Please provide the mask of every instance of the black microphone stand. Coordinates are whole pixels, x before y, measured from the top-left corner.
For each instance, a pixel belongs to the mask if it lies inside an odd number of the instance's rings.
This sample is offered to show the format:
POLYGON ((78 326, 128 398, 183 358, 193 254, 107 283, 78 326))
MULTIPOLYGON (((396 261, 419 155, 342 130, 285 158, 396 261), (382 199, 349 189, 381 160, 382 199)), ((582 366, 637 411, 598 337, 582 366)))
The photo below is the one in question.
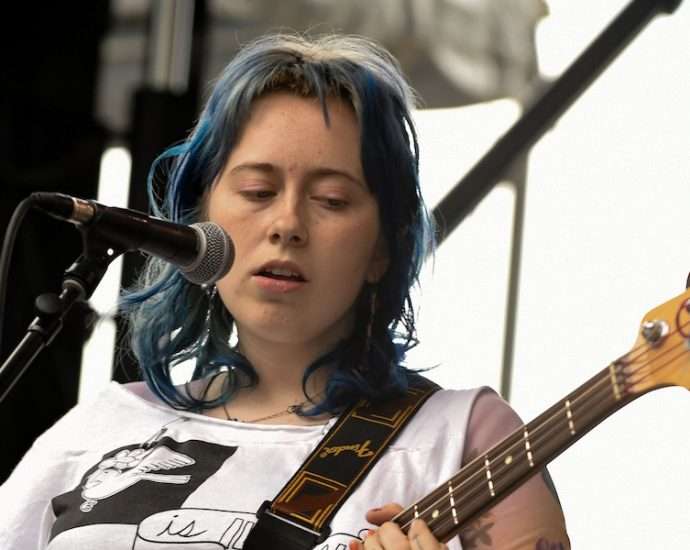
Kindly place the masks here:
POLYGON ((0 368, 0 404, 4 400, 16 383, 40 352, 51 343, 62 328, 64 318, 75 303, 89 299, 102 279, 110 263, 125 250, 115 247, 96 227, 79 226, 82 235, 83 251, 80 257, 64 272, 61 294, 48 293, 40 295, 35 302, 37 316, 30 325, 25 336, 0 368))

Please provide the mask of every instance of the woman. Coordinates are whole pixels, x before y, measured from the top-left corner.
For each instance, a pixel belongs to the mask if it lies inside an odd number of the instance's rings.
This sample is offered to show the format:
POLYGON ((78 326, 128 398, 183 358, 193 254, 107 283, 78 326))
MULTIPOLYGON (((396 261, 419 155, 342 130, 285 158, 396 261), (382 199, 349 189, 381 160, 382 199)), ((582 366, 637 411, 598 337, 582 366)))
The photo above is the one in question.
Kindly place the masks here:
MULTIPOLYGON (((380 402, 403 393, 413 372, 403 365, 405 352, 416 343, 410 292, 430 242, 429 220, 419 193, 417 141, 409 112, 414 98, 393 57, 377 46, 359 38, 330 36, 313 41, 293 36, 270 36, 245 47, 222 73, 191 136, 183 143, 170 149, 154 164, 149 183, 155 213, 179 222, 215 221, 230 234, 237 252, 232 270, 209 289, 188 284, 176 270, 151 258, 137 290, 128 294, 122 303, 129 315, 132 348, 140 363, 144 382, 110 386, 95 403, 78 405, 37 441, 0 492, 3 528, 0 545, 3 549, 71 548, 241 548, 261 503, 274 497, 345 409, 361 397, 380 402), (194 363, 193 382, 180 385, 176 378, 176 365, 194 363), (166 186, 161 204, 153 190, 163 173, 166 186)), ((330 537, 317 548, 432 549, 445 547, 420 520, 405 534, 390 520, 403 504, 411 504, 454 473, 476 454, 520 425, 517 415, 490 390, 438 391, 425 404, 334 517, 330 537)), ((554 549, 569 548, 560 507, 544 476, 538 475, 463 531, 448 548, 554 549)))

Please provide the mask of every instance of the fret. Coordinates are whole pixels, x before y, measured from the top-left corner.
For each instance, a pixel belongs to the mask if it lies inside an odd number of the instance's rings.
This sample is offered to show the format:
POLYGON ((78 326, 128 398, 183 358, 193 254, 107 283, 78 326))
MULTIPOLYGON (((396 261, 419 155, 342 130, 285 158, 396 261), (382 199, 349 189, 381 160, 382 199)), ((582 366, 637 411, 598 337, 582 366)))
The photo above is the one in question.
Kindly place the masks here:
POLYGON ((571 435, 575 435, 576 432, 573 420, 573 416, 571 408, 571 404, 569 399, 566 399, 565 404, 566 416, 571 435))
POLYGON ((621 391, 618 383, 616 369, 616 365, 613 361, 609 366, 610 379, 614 394, 615 398, 617 401, 621 399, 621 391))
POLYGON ((526 425, 523 430, 523 436, 525 448, 528 460, 530 467, 534 466, 533 456, 531 448, 529 437, 529 433, 526 425))
POLYGON ((452 484, 452 478, 448 483, 449 502, 450 502, 451 509, 453 521, 456 526, 459 522, 455 505, 455 501, 453 492, 454 490, 452 484))
POLYGON ((490 465, 490 461, 487 454, 484 461, 484 466, 486 473, 486 477, 489 490, 491 496, 493 497, 495 496, 494 485, 492 478, 492 475, 490 465))
POLYGON ((520 427, 502 441, 464 466, 461 471, 430 494, 394 518, 400 525, 408 528, 414 518, 424 519, 437 538, 445 537, 447 533, 455 533, 470 520, 502 498, 579 438, 590 430, 629 398, 621 383, 620 362, 605 369, 529 423, 520 427), (613 380, 618 390, 617 397, 611 390, 613 380))

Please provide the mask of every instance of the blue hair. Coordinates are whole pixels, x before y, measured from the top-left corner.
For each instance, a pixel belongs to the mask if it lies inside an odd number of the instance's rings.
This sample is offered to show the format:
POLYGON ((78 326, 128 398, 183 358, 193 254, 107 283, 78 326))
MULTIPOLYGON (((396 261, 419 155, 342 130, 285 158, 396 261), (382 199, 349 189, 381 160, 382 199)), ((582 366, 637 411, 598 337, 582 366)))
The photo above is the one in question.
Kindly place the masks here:
MULTIPOLYGON (((325 356, 305 368, 303 380, 305 395, 307 379, 318 369, 328 366, 331 370, 323 398, 302 414, 336 413, 359 398, 380 399, 404 391, 412 372, 404 366, 405 353, 417 344, 415 318, 410 294, 433 239, 432 224, 420 193, 418 175, 419 152, 416 133, 409 113, 416 100, 395 59, 383 48, 361 37, 330 35, 313 39, 292 35, 270 35, 243 47, 219 77, 193 131, 185 141, 168 149, 154 161, 147 180, 152 213, 179 223, 192 223, 204 217, 204 196, 221 172, 257 97, 275 91, 289 91, 301 96, 319 98, 328 124, 327 98, 336 96, 348 102, 356 113, 361 131, 361 157, 365 179, 377 202, 389 259, 388 270, 376 285, 365 284, 355 305, 356 316, 352 335, 325 356), (375 304, 375 315, 371 315, 372 299, 375 304)), ((146 382, 157 396, 174 408, 192 410, 210 409, 228 400, 239 387, 257 384, 258 378, 249 361, 229 344, 235 321, 214 292, 189 283, 175 269, 154 258, 149 258, 136 287, 123 294, 121 302, 129 324, 130 343, 146 382), (213 399, 192 394, 188 387, 174 387, 171 374, 176 365, 189 360, 196 360, 192 380, 205 378, 227 369, 229 375, 220 395, 213 399)))

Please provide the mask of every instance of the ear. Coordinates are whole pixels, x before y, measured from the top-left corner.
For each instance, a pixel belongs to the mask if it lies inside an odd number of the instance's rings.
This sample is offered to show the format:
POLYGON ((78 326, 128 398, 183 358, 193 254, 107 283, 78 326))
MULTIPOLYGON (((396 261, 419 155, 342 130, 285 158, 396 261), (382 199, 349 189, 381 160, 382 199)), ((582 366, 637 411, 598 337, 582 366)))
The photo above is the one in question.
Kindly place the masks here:
POLYGON ((382 234, 379 236, 374 249, 367 272, 366 279, 369 284, 374 284, 379 282, 386 272, 389 265, 389 260, 388 247, 382 234))

